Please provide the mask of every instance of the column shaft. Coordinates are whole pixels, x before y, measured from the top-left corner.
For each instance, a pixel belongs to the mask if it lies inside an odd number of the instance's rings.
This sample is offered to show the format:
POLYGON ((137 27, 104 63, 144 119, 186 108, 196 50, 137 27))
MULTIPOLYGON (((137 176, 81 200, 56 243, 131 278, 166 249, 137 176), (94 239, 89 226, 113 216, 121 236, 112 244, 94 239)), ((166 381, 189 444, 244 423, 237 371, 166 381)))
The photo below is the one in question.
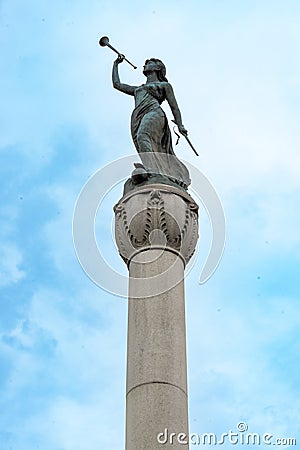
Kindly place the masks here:
MULTIPOLYGON (((126 450, 182 449, 182 444, 178 443, 177 437, 181 432, 188 436, 188 417, 186 351, 185 309, 184 288, 184 265, 182 259, 170 250, 150 249, 139 253, 133 257, 129 265, 128 343, 127 356, 126 436, 126 450), (171 286, 167 291, 148 297, 149 289, 149 284, 155 284, 155 276, 162 274, 165 279, 166 285, 171 286), (136 283, 134 279, 143 279, 143 283, 136 283), (176 433, 176 436, 170 437, 170 433, 176 433), (158 440, 158 433, 162 433, 158 440)), ((183 447, 188 449, 188 444, 183 447)))

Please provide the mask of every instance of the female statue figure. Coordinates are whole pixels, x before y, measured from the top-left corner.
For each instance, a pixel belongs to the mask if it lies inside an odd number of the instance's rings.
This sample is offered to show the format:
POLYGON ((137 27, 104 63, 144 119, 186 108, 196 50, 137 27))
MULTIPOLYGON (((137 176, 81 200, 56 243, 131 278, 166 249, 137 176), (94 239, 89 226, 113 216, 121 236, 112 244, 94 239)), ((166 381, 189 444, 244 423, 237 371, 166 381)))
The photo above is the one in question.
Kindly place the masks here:
POLYGON ((135 147, 141 158, 144 167, 149 177, 154 177, 158 174, 171 182, 176 184, 185 189, 187 188, 190 183, 189 173, 186 167, 175 155, 172 146, 171 133, 168 124, 166 116, 160 105, 165 100, 167 100, 175 119, 177 125, 181 134, 187 135, 187 131, 183 125, 180 111, 171 85, 166 78, 166 69, 161 60, 153 58, 146 60, 143 69, 143 73, 147 79, 146 83, 140 86, 131 86, 120 82, 118 70, 118 66, 124 59, 123 54, 114 61, 112 72, 112 77, 113 87, 126 94, 134 96, 135 100, 135 108, 131 117, 131 133, 135 147))

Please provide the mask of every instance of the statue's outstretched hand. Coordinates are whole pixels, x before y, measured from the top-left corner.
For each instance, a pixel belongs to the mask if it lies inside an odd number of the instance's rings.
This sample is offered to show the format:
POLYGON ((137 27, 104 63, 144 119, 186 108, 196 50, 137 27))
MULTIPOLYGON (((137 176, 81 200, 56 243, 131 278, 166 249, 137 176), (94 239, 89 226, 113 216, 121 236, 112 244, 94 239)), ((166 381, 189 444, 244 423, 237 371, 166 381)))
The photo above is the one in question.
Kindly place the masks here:
POLYGON ((115 62, 117 65, 123 62, 125 58, 125 56, 121 54, 119 54, 117 60, 116 58, 115 62))
POLYGON ((183 125, 179 125, 178 128, 179 131, 182 135, 187 136, 188 134, 188 132, 183 125))

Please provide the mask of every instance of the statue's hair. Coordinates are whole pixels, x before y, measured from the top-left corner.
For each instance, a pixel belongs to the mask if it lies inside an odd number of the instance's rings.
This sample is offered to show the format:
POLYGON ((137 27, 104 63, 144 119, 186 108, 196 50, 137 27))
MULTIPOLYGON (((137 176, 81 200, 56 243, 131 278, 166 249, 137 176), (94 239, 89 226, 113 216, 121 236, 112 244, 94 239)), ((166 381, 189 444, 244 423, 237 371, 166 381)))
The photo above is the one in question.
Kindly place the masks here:
POLYGON ((153 61, 158 66, 158 70, 156 70, 159 81, 163 81, 168 82, 167 78, 166 77, 166 68, 162 61, 159 59, 155 58, 151 58, 147 60, 146 60, 145 64, 149 61, 153 61))

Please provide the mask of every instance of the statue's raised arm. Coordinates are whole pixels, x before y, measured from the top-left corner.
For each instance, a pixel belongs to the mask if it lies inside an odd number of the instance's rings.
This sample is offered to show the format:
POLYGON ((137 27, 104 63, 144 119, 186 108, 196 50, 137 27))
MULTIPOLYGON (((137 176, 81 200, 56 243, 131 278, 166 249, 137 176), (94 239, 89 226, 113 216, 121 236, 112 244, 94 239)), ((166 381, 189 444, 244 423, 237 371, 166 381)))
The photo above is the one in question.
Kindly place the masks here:
POLYGON ((125 58, 125 56, 123 55, 119 55, 117 59, 114 62, 112 72, 112 79, 113 87, 118 90, 129 95, 134 95, 135 86, 131 86, 120 82, 120 80, 118 68, 119 64, 123 62, 125 58))

